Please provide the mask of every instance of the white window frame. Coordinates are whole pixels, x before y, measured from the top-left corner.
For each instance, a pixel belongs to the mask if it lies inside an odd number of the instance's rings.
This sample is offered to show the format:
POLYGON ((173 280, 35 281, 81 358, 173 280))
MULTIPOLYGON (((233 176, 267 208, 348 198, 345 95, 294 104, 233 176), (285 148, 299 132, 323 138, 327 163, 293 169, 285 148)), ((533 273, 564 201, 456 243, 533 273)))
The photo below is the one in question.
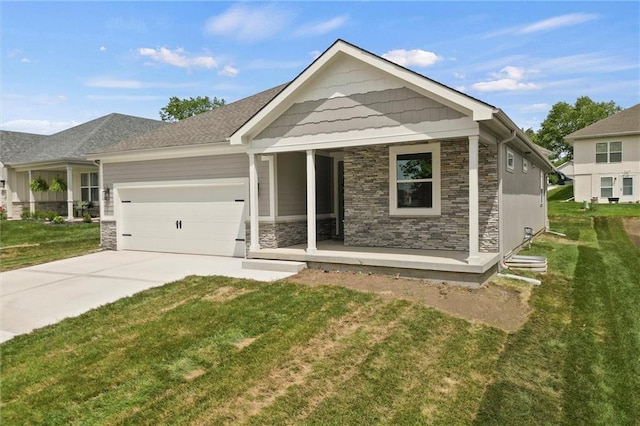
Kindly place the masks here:
POLYGON ((86 201, 91 202, 95 205, 100 204, 100 195, 99 174, 96 172, 81 172, 80 175, 80 201, 86 201), (82 189, 88 189, 89 200, 82 200, 82 189), (95 186, 91 184, 91 175, 94 174, 98 176, 98 182, 95 186), (96 200, 92 199, 91 195, 92 189, 98 189, 98 196, 96 200), (82 185, 82 176, 87 174, 87 181, 88 185, 82 185))
POLYGON ((595 145, 595 161, 597 164, 612 163, 622 163, 622 155, 623 151, 622 146, 622 141, 613 141, 611 142, 597 142, 595 145), (612 154, 620 154, 620 160, 612 161, 611 158, 612 154), (620 144, 620 149, 615 151, 612 150, 612 144, 620 144), (606 157, 606 161, 598 161, 598 155, 603 155, 606 157), (604 146, 606 149, 606 151, 598 152, 598 146, 604 146))
POLYGON ((523 173, 528 173, 529 167, 528 165, 528 161, 524 158, 522 158, 522 169, 523 173))
POLYGON ((508 148, 506 148, 506 163, 505 161, 506 166, 506 170, 510 172, 514 172, 515 168, 515 153, 511 150, 508 148))
POLYGON ((389 213, 393 216, 435 216, 441 214, 441 191, 440 168, 440 143, 430 143, 424 144, 404 146, 393 146, 389 148, 389 213), (397 208, 397 174, 396 163, 398 155, 409 154, 416 154, 418 153, 432 153, 432 177, 430 181, 432 182, 432 195, 433 199, 431 208, 397 208))
POLYGON ((614 196, 614 186, 615 184, 614 177, 610 176, 603 176, 601 177, 600 178, 600 198, 613 198, 614 196), (609 186, 603 185, 603 180, 605 179, 610 179, 611 185, 609 186), (611 195, 603 195, 603 189, 610 189, 611 191, 611 195))

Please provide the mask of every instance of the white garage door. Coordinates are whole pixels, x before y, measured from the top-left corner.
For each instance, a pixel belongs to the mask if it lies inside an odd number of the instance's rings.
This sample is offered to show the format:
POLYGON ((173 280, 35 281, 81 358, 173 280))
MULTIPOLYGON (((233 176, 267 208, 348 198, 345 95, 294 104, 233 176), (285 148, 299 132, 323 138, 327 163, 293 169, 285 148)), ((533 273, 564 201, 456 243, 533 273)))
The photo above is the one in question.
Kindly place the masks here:
POLYGON ((116 200, 119 218, 118 225, 118 247, 125 250, 135 250, 245 257, 245 206, 246 186, 245 182, 224 183, 182 186, 131 187, 117 188, 118 196, 116 200))

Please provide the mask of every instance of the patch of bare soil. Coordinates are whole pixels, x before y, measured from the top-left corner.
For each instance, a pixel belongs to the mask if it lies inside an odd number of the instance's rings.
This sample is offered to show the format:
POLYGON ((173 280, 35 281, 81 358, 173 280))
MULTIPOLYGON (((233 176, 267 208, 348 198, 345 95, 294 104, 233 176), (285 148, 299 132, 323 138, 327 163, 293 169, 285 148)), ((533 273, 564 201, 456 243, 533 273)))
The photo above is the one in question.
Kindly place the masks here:
POLYGON ((623 225, 625 230, 629 236, 629 237, 636 247, 640 249, 640 218, 634 217, 632 218, 623 218, 623 225))
POLYGON ((348 272, 336 272, 313 269, 307 269, 294 276, 287 278, 287 281, 310 285, 339 285, 360 291, 374 292, 384 299, 399 298, 417 302, 467 320, 485 324, 502 329, 507 332, 516 332, 526 321, 529 313, 528 296, 531 290, 526 285, 516 288, 491 283, 479 288, 466 288, 425 280, 401 278, 386 275, 348 272))

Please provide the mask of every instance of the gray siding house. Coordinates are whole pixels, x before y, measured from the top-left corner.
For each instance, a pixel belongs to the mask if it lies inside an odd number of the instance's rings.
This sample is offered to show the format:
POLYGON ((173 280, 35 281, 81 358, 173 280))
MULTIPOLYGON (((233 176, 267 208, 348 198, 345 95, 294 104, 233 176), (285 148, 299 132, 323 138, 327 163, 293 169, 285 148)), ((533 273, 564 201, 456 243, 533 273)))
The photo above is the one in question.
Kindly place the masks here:
POLYGON ((449 280, 482 282, 496 272, 501 259, 520 247, 526 227, 540 233, 546 227, 546 175, 553 167, 542 153, 501 110, 413 72, 339 39, 291 82, 203 114, 127 139, 90 156, 99 159, 103 186, 113 196, 101 204, 102 242, 105 247, 121 250, 151 250, 304 261, 311 265, 382 270, 449 280))
POLYGON ((49 136, 28 134, 19 132, 0 131, 0 162, 2 166, 3 194, 3 206, 7 209, 8 217, 16 219, 20 218, 23 211, 33 212, 37 210, 54 211, 70 220, 74 218, 74 206, 80 201, 90 202, 97 206, 101 202, 98 164, 85 158, 87 153, 103 148, 120 140, 155 129, 166 124, 159 121, 113 113, 49 136), (65 182, 68 190, 60 192, 49 191, 35 192, 30 188, 30 181, 40 178, 49 184, 56 178, 65 182))

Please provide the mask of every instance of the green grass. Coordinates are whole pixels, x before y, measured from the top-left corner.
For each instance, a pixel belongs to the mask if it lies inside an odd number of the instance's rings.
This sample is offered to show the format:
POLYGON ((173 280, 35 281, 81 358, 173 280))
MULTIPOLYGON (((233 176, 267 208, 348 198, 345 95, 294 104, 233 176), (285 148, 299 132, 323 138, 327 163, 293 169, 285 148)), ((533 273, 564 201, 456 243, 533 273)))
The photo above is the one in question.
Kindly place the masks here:
POLYGON ((181 281, 151 290, 3 344, 1 424, 204 424, 239 423, 280 424, 284 423, 363 424, 379 423, 410 424, 427 420, 444 424, 472 422, 507 334, 491 327, 475 325, 405 301, 385 301, 372 295, 335 287, 309 287, 284 283, 269 284, 219 277, 190 277, 181 281))
POLYGON ((0 221, 0 271, 5 271, 80 255, 99 249, 100 239, 99 224, 53 225, 38 221, 20 220, 22 221, 0 221))
POLYGON ((609 217, 613 216, 634 217, 640 217, 640 204, 636 203, 602 204, 591 204, 589 210, 584 210, 584 203, 580 203, 572 201, 566 201, 573 197, 573 184, 566 186, 561 186, 550 191, 548 195, 548 213, 550 216, 559 215, 567 215, 579 217, 585 216, 592 217, 609 217))
POLYGON ((620 217, 552 216, 552 228, 567 235, 566 239, 549 234, 538 237, 527 254, 548 256, 550 268, 541 286, 533 288, 530 301, 533 311, 523 328, 512 334, 461 320, 408 301, 388 300, 334 286, 309 287, 285 283, 267 284, 221 277, 192 277, 150 290, 2 344, 1 424, 459 424, 532 425, 551 424, 636 425, 640 416, 640 266, 640 253, 625 234, 620 217))

